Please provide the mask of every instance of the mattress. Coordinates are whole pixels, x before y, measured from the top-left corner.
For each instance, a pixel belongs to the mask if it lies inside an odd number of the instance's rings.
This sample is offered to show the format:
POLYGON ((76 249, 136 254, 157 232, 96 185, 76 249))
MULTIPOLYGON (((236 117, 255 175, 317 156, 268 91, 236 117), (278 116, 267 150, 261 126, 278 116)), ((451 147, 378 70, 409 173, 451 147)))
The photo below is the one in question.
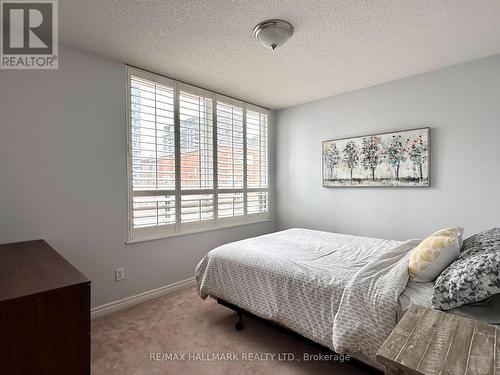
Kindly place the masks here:
MULTIPOLYGON (((497 294, 483 301, 461 306, 457 308, 445 311, 448 313, 459 315, 467 318, 481 321, 495 325, 500 325, 500 294, 497 294)), ((431 298, 432 298, 434 283, 430 282, 421 283, 410 281, 401 295, 399 299, 400 308, 398 310, 398 321, 412 304, 420 305, 425 307, 432 308, 431 298)))
POLYGON ((202 298, 209 296, 222 299, 254 314, 282 325, 322 345, 331 348, 333 323, 345 286, 355 273, 377 256, 401 243, 398 241, 354 236, 303 229, 291 229, 224 245, 211 251, 198 265, 196 272, 199 293, 202 298))

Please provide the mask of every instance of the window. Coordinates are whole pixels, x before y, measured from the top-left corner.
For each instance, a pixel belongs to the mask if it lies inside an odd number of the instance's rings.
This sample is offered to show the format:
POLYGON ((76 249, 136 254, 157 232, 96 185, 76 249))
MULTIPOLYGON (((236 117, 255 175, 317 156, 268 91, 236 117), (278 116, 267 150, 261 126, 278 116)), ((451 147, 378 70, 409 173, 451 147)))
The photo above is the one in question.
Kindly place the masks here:
POLYGON ((129 207, 129 241, 137 241, 269 220, 269 210, 268 111, 236 100, 130 67, 128 71, 129 207))

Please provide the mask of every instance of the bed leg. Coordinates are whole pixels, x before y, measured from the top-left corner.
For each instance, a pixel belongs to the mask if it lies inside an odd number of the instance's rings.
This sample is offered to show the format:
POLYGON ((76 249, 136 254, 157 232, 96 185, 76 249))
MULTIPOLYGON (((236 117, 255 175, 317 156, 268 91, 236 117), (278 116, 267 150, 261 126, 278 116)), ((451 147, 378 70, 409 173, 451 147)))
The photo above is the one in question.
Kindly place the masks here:
POLYGON ((236 311, 238 317, 238 321, 235 325, 235 329, 238 331, 240 331, 244 328, 242 322, 242 312, 240 311, 236 311))

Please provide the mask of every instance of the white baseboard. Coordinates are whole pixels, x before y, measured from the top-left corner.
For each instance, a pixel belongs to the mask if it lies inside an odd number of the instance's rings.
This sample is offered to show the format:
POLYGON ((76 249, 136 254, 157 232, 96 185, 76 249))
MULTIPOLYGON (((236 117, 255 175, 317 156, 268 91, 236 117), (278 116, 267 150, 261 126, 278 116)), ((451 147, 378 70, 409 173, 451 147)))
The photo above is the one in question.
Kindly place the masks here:
POLYGON ((93 319, 135 306, 142 303, 174 292, 183 289, 190 287, 195 286, 196 282, 194 277, 158 288, 119 300, 113 301, 91 309, 91 319, 93 319))

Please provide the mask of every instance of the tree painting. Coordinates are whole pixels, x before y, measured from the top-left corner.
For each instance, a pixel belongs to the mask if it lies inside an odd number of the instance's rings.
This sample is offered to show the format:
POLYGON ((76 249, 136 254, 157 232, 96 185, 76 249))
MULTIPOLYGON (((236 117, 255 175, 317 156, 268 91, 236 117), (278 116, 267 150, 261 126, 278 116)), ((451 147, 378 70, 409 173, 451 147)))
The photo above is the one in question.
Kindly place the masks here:
POLYGON ((340 139, 323 142, 323 186, 429 186, 429 178, 430 128, 421 128, 396 132, 340 139))
POLYGON ((341 156, 336 144, 335 143, 331 144, 330 144, 324 153, 324 159, 325 166, 329 172, 328 177, 331 181, 333 178, 333 172, 341 160, 341 156))
POLYGON ((408 148, 409 157, 411 161, 419 170, 419 179, 421 183, 423 180, 423 165, 428 159, 427 151, 428 151, 427 147, 421 135, 410 140, 408 148))
POLYGON ((380 154, 381 144, 381 138, 378 136, 371 136, 362 138, 361 162, 364 168, 370 170, 372 175, 372 181, 375 181, 375 171, 381 160, 382 159, 380 154))
POLYGON ((395 168, 396 180, 399 181, 400 179, 399 174, 401 163, 406 160, 406 152, 405 144, 407 141, 400 135, 393 135, 387 147, 387 160, 388 164, 395 168))
POLYGON ((343 160, 345 164, 350 170, 350 180, 352 183, 353 175, 353 169, 358 165, 359 159, 359 153, 357 144, 353 141, 348 141, 343 150, 343 160))

